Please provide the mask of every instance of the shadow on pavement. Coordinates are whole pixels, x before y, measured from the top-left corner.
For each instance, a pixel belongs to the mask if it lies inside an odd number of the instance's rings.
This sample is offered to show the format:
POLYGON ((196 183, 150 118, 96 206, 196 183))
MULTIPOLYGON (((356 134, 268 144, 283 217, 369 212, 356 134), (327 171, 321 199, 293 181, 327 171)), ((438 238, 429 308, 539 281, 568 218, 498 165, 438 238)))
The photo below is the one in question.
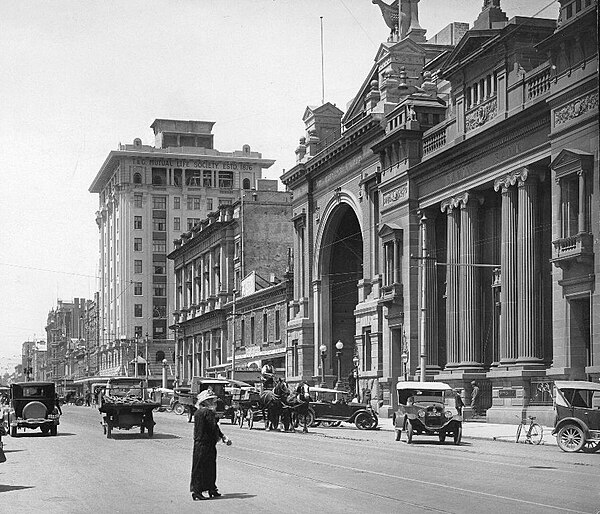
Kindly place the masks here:
POLYGON ((232 499, 248 499, 256 497, 256 495, 245 493, 223 493, 221 497, 216 499, 217 500, 232 499))
POLYGON ((173 434, 159 434, 155 433, 150 439, 147 434, 133 433, 118 433, 112 432, 111 439, 118 440, 122 440, 145 439, 152 440, 177 439, 181 439, 181 437, 173 434))
POLYGON ((3 451, 5 452, 3 453, 12 453, 24 451, 26 450, 20 449, 6 449, 6 447, 3 451))
POLYGON ((49 434, 44 434, 40 432, 23 432, 17 433, 17 438, 48 438, 64 436, 72 436, 77 435, 73 433, 63 432, 59 431, 56 436, 52 436, 49 434))
POLYGON ((6 485, 0 484, 0 493, 5 492, 7 492, 15 490, 26 489, 32 488, 35 486, 22 486, 14 485, 16 486, 6 485))

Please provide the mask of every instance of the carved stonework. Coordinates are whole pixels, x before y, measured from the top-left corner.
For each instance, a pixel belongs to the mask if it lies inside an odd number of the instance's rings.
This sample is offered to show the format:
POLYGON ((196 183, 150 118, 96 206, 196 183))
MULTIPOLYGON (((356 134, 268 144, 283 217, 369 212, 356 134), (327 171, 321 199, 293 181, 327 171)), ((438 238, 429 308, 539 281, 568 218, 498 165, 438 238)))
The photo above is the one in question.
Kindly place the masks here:
POLYGON ((598 92, 594 92, 577 99, 564 106, 559 108, 554 111, 554 125, 557 126, 582 115, 594 109, 598 109, 598 92))
POLYGON ((452 212, 453 209, 458 208, 464 207, 467 203, 469 199, 469 192, 465 192, 458 195, 456 195, 441 202, 441 212, 452 212))
POLYGON ((408 190, 407 185, 403 185, 393 190, 388 192, 383 195, 383 208, 389 205, 400 201, 408 197, 408 190))
POLYGON ((508 189, 511 186, 513 186, 519 182, 523 182, 526 181, 530 171, 526 168, 515 170, 502 177, 498 178, 494 181, 494 190, 496 191, 508 189))
POLYGON ((470 112, 465 117, 465 122, 466 130, 469 131, 474 129, 483 125, 495 117, 497 113, 497 103, 496 99, 492 99, 492 100, 482 105, 470 112))

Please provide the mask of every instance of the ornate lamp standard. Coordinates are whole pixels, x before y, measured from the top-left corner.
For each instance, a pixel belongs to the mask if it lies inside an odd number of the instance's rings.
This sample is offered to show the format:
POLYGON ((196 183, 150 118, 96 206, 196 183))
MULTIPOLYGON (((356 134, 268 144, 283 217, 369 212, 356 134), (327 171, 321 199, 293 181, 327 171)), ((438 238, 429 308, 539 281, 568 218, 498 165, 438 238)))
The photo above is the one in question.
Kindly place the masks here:
POLYGON ((403 368, 404 380, 407 381, 407 373, 409 356, 408 355, 407 350, 404 350, 401 355, 402 362, 403 364, 403 368))
POLYGON ((338 340, 335 346, 336 346, 336 352, 338 368, 337 371, 337 383, 336 388, 338 389, 340 388, 341 374, 341 359, 342 351, 344 346, 342 341, 338 340))
POLYGON ((167 387, 167 366, 168 362, 166 358, 162 360, 162 386, 165 390, 167 387))
POLYGON ((324 387, 325 383, 325 361, 327 353, 327 347, 324 343, 319 348, 321 356, 321 360, 322 366, 321 365, 322 377, 322 384, 324 387))
POLYGON ((359 358, 356 354, 353 358, 353 363, 354 365, 353 372, 355 380, 355 389, 357 400, 360 401, 360 394, 359 373, 359 358))

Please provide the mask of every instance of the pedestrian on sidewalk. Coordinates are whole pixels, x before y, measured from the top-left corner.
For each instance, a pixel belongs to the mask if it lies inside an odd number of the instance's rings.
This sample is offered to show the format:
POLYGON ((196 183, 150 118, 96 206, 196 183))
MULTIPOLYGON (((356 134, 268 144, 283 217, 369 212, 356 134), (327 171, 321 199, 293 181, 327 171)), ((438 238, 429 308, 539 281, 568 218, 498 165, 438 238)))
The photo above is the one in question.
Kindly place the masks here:
POLYGON ((480 389, 476 381, 471 382, 472 387, 471 400, 471 406, 474 416, 478 416, 479 414, 480 389))
POLYGON ((190 488, 192 499, 195 501, 207 499, 202 493, 207 490, 210 498, 215 498, 221 496, 216 485, 216 460, 217 456, 216 445, 219 440, 228 445, 232 444, 230 439, 221 432, 216 415, 216 397, 211 390, 206 390, 197 395, 197 409, 194 415, 194 441, 192 465, 190 488))
POLYGON ((465 404, 464 403, 461 396, 461 391, 460 389, 456 389, 454 390, 455 396, 455 407, 457 410, 459 416, 462 416, 463 408, 465 404))

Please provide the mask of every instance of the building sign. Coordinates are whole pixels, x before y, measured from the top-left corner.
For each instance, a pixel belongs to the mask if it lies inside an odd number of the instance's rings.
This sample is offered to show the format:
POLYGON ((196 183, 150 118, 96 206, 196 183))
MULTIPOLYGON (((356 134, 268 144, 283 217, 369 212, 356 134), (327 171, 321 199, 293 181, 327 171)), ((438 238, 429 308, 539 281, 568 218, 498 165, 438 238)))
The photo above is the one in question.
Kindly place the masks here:
POLYGON ((209 169, 221 171, 229 171, 233 170, 246 171, 253 171, 255 163, 228 161, 222 161, 199 159, 167 158, 163 157, 159 158, 155 157, 151 158, 138 156, 140 157, 132 157, 133 165, 159 167, 166 167, 194 169, 209 169))
POLYGON ((516 398, 516 390, 514 389, 500 389, 498 392, 498 397, 501 398, 516 398))

